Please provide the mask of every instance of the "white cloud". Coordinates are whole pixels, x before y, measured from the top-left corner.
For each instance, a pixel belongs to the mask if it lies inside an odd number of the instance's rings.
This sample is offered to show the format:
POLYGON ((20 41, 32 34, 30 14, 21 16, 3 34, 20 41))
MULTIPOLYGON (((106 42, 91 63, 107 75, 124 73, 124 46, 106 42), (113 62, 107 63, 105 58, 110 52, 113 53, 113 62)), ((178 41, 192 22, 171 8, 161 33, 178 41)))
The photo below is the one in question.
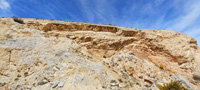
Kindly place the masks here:
MULTIPOLYGON (((182 32, 185 33, 195 38, 195 37, 200 35, 200 27, 196 28, 190 29, 189 30, 182 32)), ((199 40, 200 40, 200 39, 199 38, 199 40)))
MULTIPOLYGON (((199 46, 200 44, 200 26, 197 25, 200 24, 198 20, 200 19, 200 7, 199 9, 200 2, 199 0, 195 0, 193 1, 189 1, 185 3, 184 8, 180 9, 184 12, 185 12, 185 13, 178 17, 176 18, 178 19, 171 20, 166 23, 166 26, 170 28, 166 28, 168 29, 173 30, 183 33, 184 33, 196 39, 199 46)), ((177 3, 173 5, 177 5, 180 3, 177 3)))
POLYGON ((187 4, 186 6, 183 10, 187 11, 187 13, 183 15, 178 18, 173 22, 174 24, 172 27, 168 28, 168 29, 180 31, 180 32, 187 28, 189 26, 194 22, 195 22, 195 21, 200 15, 200 11, 199 4, 200 6, 200 1, 196 0, 196 1, 192 3, 192 6, 191 4, 189 8, 187 4))
POLYGON ((0 9, 5 10, 9 9, 10 8, 10 4, 5 0, 0 0, 0 9))
POLYGON ((163 3, 165 1, 163 0, 155 0, 154 2, 156 6, 157 6, 163 3))
POLYGON ((104 24, 107 23, 111 23, 115 21, 117 19, 113 16, 115 15, 114 12, 115 14, 115 9, 113 4, 115 1, 99 0, 79 0, 80 6, 81 13, 83 13, 83 17, 87 19, 86 20, 89 22, 98 23, 104 24))
POLYGON ((8 0, 10 1, 6 0, 0 0, 0 17, 9 17, 14 16, 12 12, 11 13, 11 8, 10 3, 14 0, 8 0))
POLYGON ((184 33, 185 33, 190 36, 196 39, 198 43, 199 47, 200 45, 200 40, 199 42, 200 38, 200 27, 196 27, 198 28, 193 28, 183 32, 184 33))

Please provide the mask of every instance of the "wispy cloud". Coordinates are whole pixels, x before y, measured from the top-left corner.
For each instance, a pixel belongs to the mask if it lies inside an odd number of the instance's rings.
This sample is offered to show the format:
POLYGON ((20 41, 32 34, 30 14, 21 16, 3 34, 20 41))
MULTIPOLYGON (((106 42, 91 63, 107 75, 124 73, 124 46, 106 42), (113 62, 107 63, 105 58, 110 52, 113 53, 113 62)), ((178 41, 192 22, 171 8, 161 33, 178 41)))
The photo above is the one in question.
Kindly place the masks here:
POLYGON ((10 4, 5 0, 0 0, 0 9, 5 10, 9 9, 10 8, 10 4))
POLYGON ((79 9, 81 12, 82 15, 83 13, 82 17, 86 19, 86 21, 93 23, 99 23, 104 24, 113 23, 111 22, 115 21, 116 17, 114 17, 115 13, 115 8, 114 10, 115 5, 114 4, 113 6, 114 2, 113 0, 108 1, 106 0, 77 0, 79 3, 80 4, 79 9))
POLYGON ((154 2, 156 6, 157 6, 163 3, 165 1, 163 0, 155 0, 154 2))
MULTIPOLYGON (((193 28, 185 31, 182 33, 187 33, 189 35, 193 37, 199 36, 200 34, 200 27, 196 27, 198 28, 193 28)), ((199 40, 200 40, 200 39, 199 38, 199 40)))
MULTIPOLYGON (((184 6, 184 7, 180 9, 179 7, 179 10, 182 10, 182 14, 181 14, 175 19, 167 21, 166 25, 167 29, 174 30, 179 32, 184 33, 196 39, 199 46, 200 44, 200 25, 199 27, 200 23, 199 21, 200 19, 200 7, 199 9, 200 1, 198 0, 195 0, 191 1, 186 1, 183 6, 184 6)), ((178 1, 177 4, 179 4, 178 1)))
POLYGON ((194 20, 198 20, 197 19, 200 15, 200 7, 199 9, 200 1, 198 0, 193 0, 192 2, 194 3, 190 4, 190 6, 188 5, 183 8, 183 10, 187 11, 186 13, 179 17, 175 20, 174 21, 173 23, 175 24, 167 29, 169 29, 176 30, 180 32, 184 31, 185 29, 193 23, 196 21, 194 20))
POLYGON ((121 26, 137 28, 146 29, 155 29, 153 30, 167 29, 174 30, 183 33, 185 33, 199 40, 200 34, 200 7, 199 9, 200 1, 198 0, 66 0, 55 0, 51 1, 47 0, 41 0, 40 2, 33 0, 0 0, 0 16, 8 16, 12 14, 18 17, 33 18, 37 17, 39 18, 50 19, 67 20, 72 21, 85 22, 103 24, 110 24, 121 26))
POLYGON ((10 12, 11 7, 10 2, 6 0, 0 0, 0 16, 3 17, 11 17, 13 15, 11 11, 10 12))
POLYGON ((200 27, 194 27, 196 28, 192 28, 184 31, 182 32, 185 33, 190 36, 196 39, 198 43, 199 46, 200 44, 200 40, 199 42, 200 38, 200 27))

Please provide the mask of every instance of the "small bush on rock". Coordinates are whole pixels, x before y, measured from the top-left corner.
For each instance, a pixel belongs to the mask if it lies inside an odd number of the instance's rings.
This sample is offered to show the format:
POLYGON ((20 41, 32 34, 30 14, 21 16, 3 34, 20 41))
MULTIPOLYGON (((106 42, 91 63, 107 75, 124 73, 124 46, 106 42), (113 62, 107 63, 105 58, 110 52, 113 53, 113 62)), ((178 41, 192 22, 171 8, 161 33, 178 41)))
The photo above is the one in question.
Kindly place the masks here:
POLYGON ((162 85, 164 86, 159 86, 159 89, 162 90, 189 90, 183 86, 182 85, 179 81, 171 81, 170 83, 166 84, 162 85))
POLYGON ((165 66, 161 64, 159 67, 160 69, 164 70, 165 66))

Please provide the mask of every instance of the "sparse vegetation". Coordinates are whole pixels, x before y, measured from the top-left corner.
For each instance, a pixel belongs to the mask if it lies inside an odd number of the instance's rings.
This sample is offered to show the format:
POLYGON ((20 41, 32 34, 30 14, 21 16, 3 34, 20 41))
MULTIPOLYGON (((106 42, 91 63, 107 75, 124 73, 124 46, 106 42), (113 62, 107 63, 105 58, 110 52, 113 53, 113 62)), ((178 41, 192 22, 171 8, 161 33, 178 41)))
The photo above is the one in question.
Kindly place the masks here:
POLYGON ((182 85, 179 81, 170 81, 172 82, 162 85, 164 86, 161 86, 157 87, 161 90, 189 90, 183 86, 182 85))
POLYGON ((176 74, 176 72, 169 69, 167 70, 174 74, 176 74))
POLYGON ((165 66, 161 64, 159 67, 159 68, 164 70, 165 66))
POLYGON ((18 18, 15 18, 14 16, 13 20, 18 23, 23 24, 24 24, 24 21, 18 18))

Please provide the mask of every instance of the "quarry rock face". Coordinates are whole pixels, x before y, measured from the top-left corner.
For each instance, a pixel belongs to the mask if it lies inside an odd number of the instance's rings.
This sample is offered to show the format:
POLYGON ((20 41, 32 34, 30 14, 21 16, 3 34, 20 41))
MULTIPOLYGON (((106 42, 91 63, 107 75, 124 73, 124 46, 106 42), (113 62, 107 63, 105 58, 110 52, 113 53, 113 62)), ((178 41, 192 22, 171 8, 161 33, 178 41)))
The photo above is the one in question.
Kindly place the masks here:
POLYGON ((11 18, 0 18, 0 90, 159 90, 158 87, 163 85, 172 81, 180 81, 182 85, 191 90, 200 90, 200 50, 196 40, 188 35, 168 30, 152 30, 138 29, 108 25, 102 25, 52 20, 30 19, 18 19, 24 22, 20 22, 11 18))

